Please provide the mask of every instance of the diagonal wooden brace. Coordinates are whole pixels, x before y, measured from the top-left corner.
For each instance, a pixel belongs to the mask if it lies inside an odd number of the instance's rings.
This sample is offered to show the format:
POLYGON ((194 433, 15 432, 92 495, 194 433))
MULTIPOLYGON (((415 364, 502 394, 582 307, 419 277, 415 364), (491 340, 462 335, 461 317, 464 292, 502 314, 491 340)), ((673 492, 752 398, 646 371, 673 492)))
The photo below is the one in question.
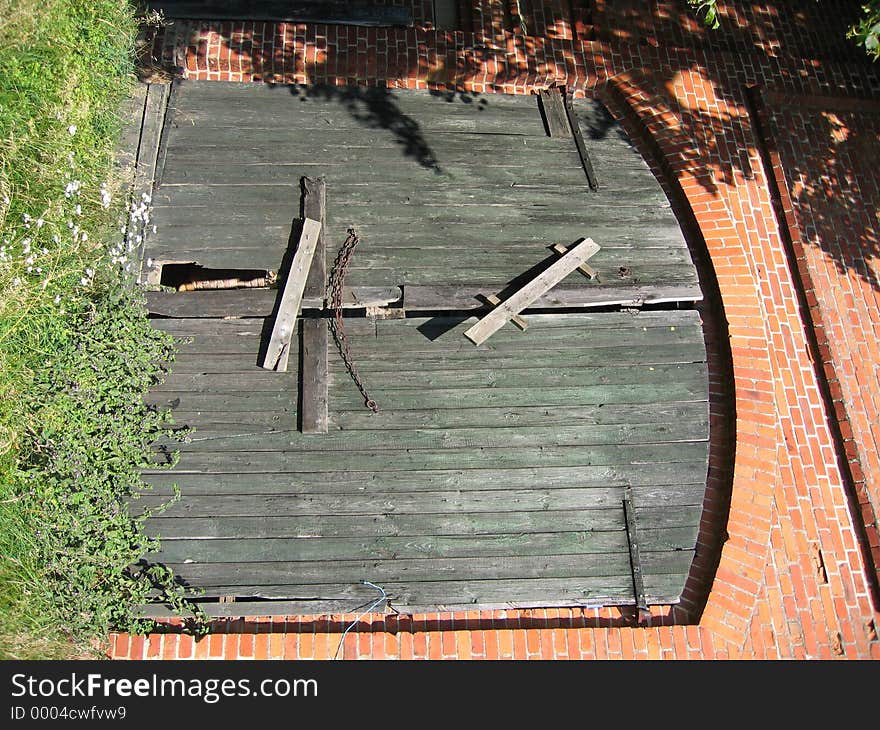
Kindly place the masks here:
MULTIPOLYGON (((479 298, 495 308, 503 302, 497 295, 491 294, 493 295, 479 295, 479 298)), ((511 322, 522 331, 526 330, 528 326, 527 321, 519 315, 515 314, 510 319, 511 322)))
POLYGON ((493 310, 465 332, 464 336, 471 340, 475 345, 480 345, 515 315, 519 314, 560 282, 593 255, 601 248, 589 237, 580 241, 549 267, 497 306, 493 310))
POLYGON ((286 371, 291 339, 300 310, 304 289, 321 228, 321 222, 308 218, 303 219, 301 233, 288 276, 283 286, 280 303, 262 367, 269 370, 286 371))
MULTIPOLYGON (((594 279, 598 276, 598 272, 586 263, 583 263, 576 269, 589 278, 594 279)), ((552 246, 553 251, 561 255, 565 255, 571 249, 561 244, 557 243, 552 246)))

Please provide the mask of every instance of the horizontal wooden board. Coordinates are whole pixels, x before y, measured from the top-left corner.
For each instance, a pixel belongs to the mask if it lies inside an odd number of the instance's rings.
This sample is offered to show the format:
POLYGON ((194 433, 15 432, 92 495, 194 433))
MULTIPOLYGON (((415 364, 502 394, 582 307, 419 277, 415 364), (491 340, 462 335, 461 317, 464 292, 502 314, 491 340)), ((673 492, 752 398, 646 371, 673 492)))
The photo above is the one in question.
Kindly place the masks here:
MULTIPOLYGON (((398 559, 332 560, 333 573, 337 581, 352 583, 367 579, 376 584, 403 579, 414 581, 459 581, 516 579, 526 581, 532 579, 600 577, 630 574, 630 560, 628 552, 593 555, 590 561, 579 555, 501 556, 447 558, 441 561, 422 558, 398 559)), ((301 561, 290 562, 246 563, 168 564, 180 578, 195 585, 300 585, 319 584, 325 581, 330 564, 322 561, 301 561)), ((643 557, 643 568, 646 573, 673 573, 689 567, 691 554, 683 552, 646 553, 643 557)))
MULTIPOLYGON (((486 609, 582 606, 586 607, 634 605, 631 576, 520 580, 472 580, 465 583, 435 582, 384 582, 383 587, 389 606, 399 613, 418 613, 486 609)), ((355 584, 310 584, 306 586, 236 584, 210 587, 213 595, 261 598, 272 600, 294 600, 310 614, 335 614, 354 613, 371 604, 379 595, 374 589, 367 593, 360 582, 355 584)), ((680 575, 646 576, 644 582, 649 603, 677 603, 683 587, 680 575)), ((231 613, 235 616, 245 615, 239 606, 231 613)), ((200 596, 199 588, 190 588, 190 595, 200 596)), ((268 608, 264 603, 262 611, 252 615, 265 615, 268 608)), ((286 603, 290 612, 296 614, 293 603, 286 603)))
MULTIPOLYGON (((579 511, 517 511, 507 510, 499 512, 443 514, 427 515, 376 514, 367 519, 352 519, 348 516, 326 515, 317 520, 312 516, 298 517, 294 516, 206 517, 177 518, 160 516, 151 517, 145 524, 144 533, 161 539, 282 538, 339 537, 367 538, 376 536, 471 535, 525 534, 556 532, 577 532, 585 529, 585 522, 579 511)), ((641 529, 649 529, 691 528, 698 523, 702 510, 700 505, 666 508, 636 508, 636 517, 641 529)), ((589 523, 594 531, 619 531, 624 529, 622 505, 619 509, 592 510, 589 523)))
POLYGON ((343 452, 354 450, 397 451, 401 449, 449 449, 472 448, 492 449, 502 447, 541 448, 544 444, 558 446, 589 446, 609 444, 674 443, 704 440, 708 425, 708 412, 699 417, 668 423, 592 425, 585 429, 582 425, 568 426, 534 427, 530 426, 407 430, 397 429, 391 441, 386 433, 375 430, 347 431, 331 431, 319 439, 307 437, 290 428, 274 427, 243 434, 240 424, 208 424, 198 427, 180 443, 160 438, 156 445, 169 447, 173 443, 186 453, 240 451, 265 452, 291 450, 299 447, 316 451, 343 452))
MULTIPOLYGON (((654 345, 649 350, 637 345, 600 346, 578 350, 540 350, 529 352, 526 360, 522 355, 513 353, 503 354, 494 352, 480 365, 495 368, 521 368, 527 366, 533 368, 590 367, 612 362, 625 362, 636 365, 679 364, 698 362, 705 359, 705 348, 701 342, 686 342, 654 345)), ((196 373, 246 373, 252 370, 254 362, 253 354, 245 350, 234 352, 203 352, 194 345, 182 345, 175 356, 172 366, 173 374, 196 373)), ((359 358, 358 371, 365 373, 370 372, 383 373, 389 371, 400 373, 415 370, 422 372, 444 370, 454 367, 462 359, 440 353, 424 353, 396 366, 375 352, 370 358, 359 358)), ((340 362, 339 352, 334 349, 329 355, 332 362, 340 362)))
POLYGON ((312 561, 346 559, 385 559, 429 557, 440 559, 448 557, 574 554, 584 555, 626 552, 628 548, 625 531, 599 531, 541 533, 475 537, 470 536, 432 536, 323 539, 319 538, 280 539, 170 540, 163 541, 161 550, 148 554, 147 558, 165 563, 195 562, 199 563, 228 562, 312 561))
MULTIPOLYGON (((628 552, 628 540, 625 530, 619 529, 606 531, 588 530, 564 532, 502 534, 481 536, 461 535, 389 536, 325 538, 320 537, 284 538, 163 539, 160 550, 148 554, 148 559, 169 563, 312 561, 344 559, 383 559, 433 557, 497 556, 575 554, 587 556, 595 554, 628 552)), ((694 550, 694 534, 690 527, 658 529, 640 532, 640 543, 643 551, 694 550)))
MULTIPOLYGON (((459 449, 452 453, 444 449, 425 449, 406 451, 371 450, 367 451, 348 451, 344 462, 340 459, 330 460, 325 451, 225 451, 220 453, 181 451, 175 472, 234 473, 269 473, 291 471, 332 472, 344 468, 350 471, 415 471, 456 468, 483 468, 489 465, 499 469, 551 466, 580 466, 637 463, 664 463, 690 462, 704 457, 708 450, 707 442, 684 442, 675 444, 653 443, 630 445, 574 446, 548 446, 537 449, 507 448, 483 449, 479 448, 459 449)), ((166 461, 156 454, 156 465, 162 464, 166 461)))
POLYGON ((707 463, 705 455, 697 460, 647 464, 596 465, 565 468, 556 466, 501 469, 488 467, 469 469, 437 469, 428 471, 386 472, 344 471, 243 474, 186 474, 184 479, 176 470, 142 475, 154 495, 171 495, 173 485, 179 486, 186 495, 203 496, 234 494, 260 495, 273 494, 369 494, 375 492, 407 491, 480 490, 493 483, 500 488, 523 489, 532 487, 551 488, 575 485, 582 487, 632 487, 635 503, 647 506, 663 504, 701 504, 704 492, 707 463))

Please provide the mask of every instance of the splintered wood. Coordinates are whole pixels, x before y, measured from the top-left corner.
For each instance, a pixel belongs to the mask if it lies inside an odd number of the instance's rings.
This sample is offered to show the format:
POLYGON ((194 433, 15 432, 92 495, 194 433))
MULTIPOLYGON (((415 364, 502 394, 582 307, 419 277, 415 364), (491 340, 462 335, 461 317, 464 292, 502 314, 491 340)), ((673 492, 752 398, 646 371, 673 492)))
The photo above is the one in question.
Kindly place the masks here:
POLYGON ((308 274, 317 245, 321 228, 321 222, 309 218, 305 218, 290 270, 286 280, 264 360, 261 367, 271 370, 286 371, 291 340, 300 308, 308 274))
POLYGON ((464 332, 465 336, 477 345, 482 344, 508 321, 528 307, 585 262, 590 257, 599 251, 600 247, 590 238, 585 238, 566 252, 561 258, 499 305, 468 330, 464 332))

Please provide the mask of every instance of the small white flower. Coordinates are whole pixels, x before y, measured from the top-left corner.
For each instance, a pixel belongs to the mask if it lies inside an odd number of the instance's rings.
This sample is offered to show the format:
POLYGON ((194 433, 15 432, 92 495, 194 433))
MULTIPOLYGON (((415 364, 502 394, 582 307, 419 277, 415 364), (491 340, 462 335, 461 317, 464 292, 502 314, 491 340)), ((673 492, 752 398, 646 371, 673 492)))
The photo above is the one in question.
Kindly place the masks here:
POLYGON ((77 129, 76 125, 70 125, 67 130, 69 134, 69 135, 74 136, 77 131, 77 129))
POLYGON ((13 286, 14 286, 16 287, 20 285, 21 281, 21 280, 19 277, 15 277, 12 282, 13 286))
POLYGON ((40 218, 36 220, 36 226, 38 229, 42 227, 45 223, 44 219, 40 218))
POLYGON ((88 239, 88 234, 85 232, 83 232, 81 236, 81 240, 85 243, 88 239))
POLYGON ((75 205, 75 213, 78 217, 82 215, 82 208, 80 204, 75 205))
POLYGON ((61 299, 61 295, 60 294, 56 294, 54 298, 54 303, 56 304, 60 303, 61 299))
POLYGON ((34 257, 32 256, 28 256, 25 261, 26 264, 30 265, 34 263, 34 257))
POLYGON ((94 276, 94 270, 90 268, 86 268, 85 272, 88 277, 90 278, 94 276))

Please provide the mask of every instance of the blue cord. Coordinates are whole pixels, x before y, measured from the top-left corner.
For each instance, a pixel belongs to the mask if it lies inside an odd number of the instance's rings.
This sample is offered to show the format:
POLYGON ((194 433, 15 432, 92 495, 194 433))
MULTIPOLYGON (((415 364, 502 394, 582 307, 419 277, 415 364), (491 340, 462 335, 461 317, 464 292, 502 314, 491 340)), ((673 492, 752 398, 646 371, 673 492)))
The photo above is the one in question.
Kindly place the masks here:
POLYGON ((347 634, 358 622, 363 616, 369 613, 382 602, 387 600, 387 593, 380 587, 368 581, 365 580, 361 583, 376 589, 382 593, 380 597, 354 619, 344 631, 341 637, 334 656, 334 660, 338 658, 339 652, 343 645, 344 640, 347 634))

